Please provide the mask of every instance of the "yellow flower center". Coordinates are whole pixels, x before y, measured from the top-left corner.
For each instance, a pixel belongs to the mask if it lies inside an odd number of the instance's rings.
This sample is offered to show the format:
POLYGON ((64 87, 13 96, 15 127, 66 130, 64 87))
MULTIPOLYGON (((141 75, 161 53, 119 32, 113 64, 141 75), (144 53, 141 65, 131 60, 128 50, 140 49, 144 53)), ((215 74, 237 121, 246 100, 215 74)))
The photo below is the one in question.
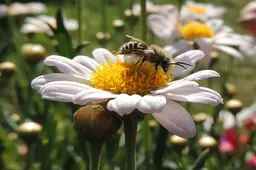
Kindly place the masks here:
POLYGON ((209 38, 213 36, 214 36, 214 31, 208 26, 202 23, 195 22, 191 22, 183 26, 180 30, 180 32, 185 39, 190 40, 194 40, 196 39, 206 37, 204 38, 209 38))
POLYGON ((131 95, 134 94, 144 95, 149 94, 149 92, 165 85, 172 80, 172 77, 164 72, 160 67, 157 71, 154 77, 155 71, 153 64, 146 62, 138 69, 136 70, 135 62, 128 63, 124 63, 117 59, 117 62, 108 64, 104 63, 101 64, 92 75, 91 81, 90 82, 91 86, 95 87, 95 88, 111 92, 117 94, 123 93, 131 95))
POLYGON ((189 6, 191 7, 187 7, 187 10, 192 13, 200 14, 204 14, 206 11, 206 9, 202 7, 194 6, 189 6))

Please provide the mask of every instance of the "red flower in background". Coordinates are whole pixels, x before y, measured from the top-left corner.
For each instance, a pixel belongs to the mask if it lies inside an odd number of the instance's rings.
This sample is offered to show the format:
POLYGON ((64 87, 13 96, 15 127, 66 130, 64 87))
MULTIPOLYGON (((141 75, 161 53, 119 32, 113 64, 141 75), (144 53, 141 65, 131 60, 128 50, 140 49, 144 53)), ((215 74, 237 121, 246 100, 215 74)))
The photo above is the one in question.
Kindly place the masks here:
POLYGON ((253 170, 255 170, 256 168, 256 156, 254 156, 252 157, 246 161, 247 168, 253 170))
POLYGON ((256 113, 254 114, 250 117, 244 121, 244 126, 250 131, 256 131, 256 113))
POLYGON ((244 150, 246 149, 246 145, 248 142, 249 137, 245 134, 241 134, 238 138, 238 135, 235 128, 232 128, 227 130, 221 135, 219 146, 219 149, 222 154, 226 154, 235 152, 236 151, 242 149, 240 150, 244 150))

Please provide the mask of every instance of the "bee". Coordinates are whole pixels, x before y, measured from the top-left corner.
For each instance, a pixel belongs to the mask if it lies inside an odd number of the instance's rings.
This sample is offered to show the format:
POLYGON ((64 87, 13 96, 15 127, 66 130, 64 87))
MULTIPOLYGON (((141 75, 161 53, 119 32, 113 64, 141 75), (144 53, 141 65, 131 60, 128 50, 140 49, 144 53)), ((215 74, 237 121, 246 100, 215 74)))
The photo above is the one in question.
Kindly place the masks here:
POLYGON ((168 53, 168 52, 159 46, 154 44, 150 45, 149 45, 145 42, 137 38, 127 35, 126 36, 132 40, 126 43, 121 46, 118 52, 118 54, 125 54, 134 55, 142 58, 136 62, 135 66, 139 65, 136 70, 138 70, 143 64, 143 63, 147 61, 153 64, 155 68, 155 71, 154 78, 155 76, 159 66, 162 68, 165 73, 167 73, 168 72, 171 65, 177 65, 185 69, 187 68, 184 66, 190 66, 192 65, 182 62, 172 62, 171 59, 172 58, 168 53))

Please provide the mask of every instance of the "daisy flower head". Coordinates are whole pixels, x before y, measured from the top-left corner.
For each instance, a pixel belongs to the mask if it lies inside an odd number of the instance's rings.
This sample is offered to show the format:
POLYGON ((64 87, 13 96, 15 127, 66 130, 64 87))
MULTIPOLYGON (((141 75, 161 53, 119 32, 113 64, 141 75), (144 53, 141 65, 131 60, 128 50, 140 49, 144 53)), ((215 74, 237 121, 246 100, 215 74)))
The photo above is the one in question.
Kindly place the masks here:
POLYGON ((12 3, 9 7, 9 14, 13 16, 19 16, 31 14, 38 14, 43 13, 47 11, 47 8, 43 3, 37 2, 24 3, 14 2, 16 3, 12 3))
MULTIPOLYGON (((40 16, 36 17, 27 17, 25 20, 25 25, 24 23, 20 31, 26 34, 31 33, 45 33, 52 37, 53 33, 49 25, 50 25, 54 28, 58 27, 57 26, 56 20, 54 17, 43 15, 40 16)), ((74 19, 68 19, 64 18, 64 25, 68 31, 74 31, 78 29, 78 22, 74 19)))
POLYGON ((218 7, 210 3, 199 3, 191 1, 186 1, 186 3, 182 6, 181 11, 181 19, 186 22, 197 20, 200 21, 206 21, 210 19, 216 18, 220 18, 225 13, 226 9, 222 7, 218 7))
POLYGON ((182 25, 179 25, 179 22, 177 20, 174 24, 167 18, 171 18, 161 15, 151 14, 148 18, 148 24, 152 31, 161 39, 165 41, 166 45, 165 49, 175 56, 186 51, 194 49, 199 49, 206 53, 202 63, 207 66, 210 64, 211 59, 211 55, 214 50, 219 50, 231 56, 240 59, 244 59, 242 54, 238 49, 243 43, 247 43, 241 35, 237 34, 229 27, 224 24, 223 20, 219 19, 215 19, 204 22, 192 21, 182 25))
POLYGON ((40 76, 34 79, 31 84, 33 88, 39 91, 43 99, 65 102, 71 102, 78 105, 85 105, 89 103, 105 103, 108 110, 113 111, 122 116, 130 114, 136 109, 142 113, 147 114, 152 114, 158 122, 164 126, 168 130, 176 135, 186 138, 193 137, 196 132, 195 124, 187 111, 179 104, 174 101, 181 101, 210 104, 215 104, 222 103, 222 99, 220 95, 211 89, 201 86, 195 81, 220 76, 217 72, 210 70, 199 71, 179 80, 174 80, 175 78, 193 70, 197 61, 205 56, 203 52, 198 50, 189 51, 176 57, 176 62, 183 62, 189 64, 185 69, 177 65, 170 69, 171 73, 166 73, 159 67, 156 73, 152 63, 146 61, 139 69, 135 69, 136 57, 120 55, 114 55, 106 49, 98 48, 92 52, 94 59, 86 56, 77 56, 71 60, 65 57, 53 55, 46 58, 43 62, 49 66, 55 66, 60 72, 40 76))

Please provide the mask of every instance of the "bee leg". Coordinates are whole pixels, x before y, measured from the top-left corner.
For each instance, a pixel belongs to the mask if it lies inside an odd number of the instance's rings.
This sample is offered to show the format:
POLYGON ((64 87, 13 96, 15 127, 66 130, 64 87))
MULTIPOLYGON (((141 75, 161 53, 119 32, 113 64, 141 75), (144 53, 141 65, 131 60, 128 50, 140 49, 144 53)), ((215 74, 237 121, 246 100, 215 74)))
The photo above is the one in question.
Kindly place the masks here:
MULTIPOLYGON (((146 57, 144 57, 140 60, 138 61, 141 61, 140 65, 137 67, 136 71, 139 70, 139 69, 143 64, 146 60, 146 57)), ((137 61, 137 63, 138 63, 138 62, 137 61)), ((135 63, 135 65, 136 65, 136 64, 135 63)))
POLYGON ((154 79, 155 79, 158 68, 158 65, 160 64, 156 63, 155 66, 154 79))

